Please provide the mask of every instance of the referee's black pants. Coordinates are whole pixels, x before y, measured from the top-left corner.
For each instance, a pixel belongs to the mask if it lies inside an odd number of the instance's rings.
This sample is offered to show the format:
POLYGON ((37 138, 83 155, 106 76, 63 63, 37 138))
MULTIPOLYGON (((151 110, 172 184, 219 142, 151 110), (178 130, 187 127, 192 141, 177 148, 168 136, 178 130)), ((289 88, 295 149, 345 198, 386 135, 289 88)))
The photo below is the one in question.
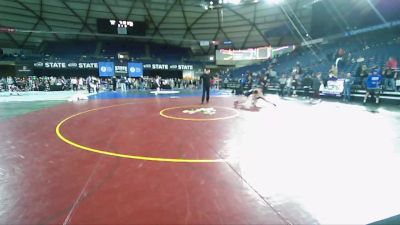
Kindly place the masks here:
POLYGON ((202 103, 204 102, 205 96, 206 98, 207 103, 209 102, 210 88, 210 86, 203 86, 202 99, 202 103))

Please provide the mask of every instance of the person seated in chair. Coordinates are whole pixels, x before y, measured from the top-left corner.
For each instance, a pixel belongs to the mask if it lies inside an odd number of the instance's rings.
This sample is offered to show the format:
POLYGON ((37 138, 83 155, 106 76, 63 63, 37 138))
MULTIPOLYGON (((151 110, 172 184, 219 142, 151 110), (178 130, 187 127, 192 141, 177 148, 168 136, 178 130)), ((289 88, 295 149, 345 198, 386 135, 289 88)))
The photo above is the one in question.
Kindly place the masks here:
POLYGON ((397 69, 397 61, 394 57, 390 57, 387 63, 386 64, 384 74, 384 86, 385 90, 391 89, 392 91, 396 91, 396 87, 397 69))
POLYGON ((382 90, 381 84, 382 82, 382 77, 381 73, 377 67, 374 67, 374 68, 371 74, 368 76, 367 81, 367 87, 366 92, 363 103, 364 105, 366 102, 368 97, 371 96, 375 97, 376 104, 379 104, 379 100, 380 94, 382 90))

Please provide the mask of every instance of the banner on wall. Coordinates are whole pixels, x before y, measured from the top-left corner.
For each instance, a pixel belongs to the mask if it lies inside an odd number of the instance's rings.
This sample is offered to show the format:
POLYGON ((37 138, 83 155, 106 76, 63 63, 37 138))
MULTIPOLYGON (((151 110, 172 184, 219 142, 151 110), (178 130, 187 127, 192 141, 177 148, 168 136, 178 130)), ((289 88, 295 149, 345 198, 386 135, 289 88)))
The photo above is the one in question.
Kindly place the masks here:
POLYGON ((94 62, 84 62, 86 63, 81 62, 77 63, 78 62, 36 62, 33 64, 35 68, 39 68, 58 69, 97 69, 98 67, 98 63, 94 62))
POLYGON ((143 64, 141 63, 130 63, 132 62, 128 63, 128 72, 130 77, 143 77, 143 64))
POLYGON ((32 76, 33 74, 33 70, 32 66, 34 65, 31 64, 17 64, 15 67, 16 71, 16 75, 19 76, 32 76))
POLYGON ((128 74, 128 67, 125 65, 116 65, 115 68, 115 73, 117 74, 124 75, 128 74))
MULTIPOLYGON (((79 62, 69 62, 62 61, 58 62, 36 62, 33 64, 34 68, 58 69, 99 69, 100 72, 100 63, 104 66, 104 63, 113 63, 113 62, 85 62, 87 63, 79 62)), ((194 66, 190 64, 146 64, 138 63, 142 65, 139 67, 143 69, 160 70, 179 70, 183 71, 188 70, 194 70, 194 66)), ((125 63, 118 63, 114 65, 114 72, 117 74, 129 74, 129 66, 125 63)))
POLYGON ((185 64, 144 64, 143 67, 144 69, 161 70, 194 70, 194 66, 193 65, 185 64))
POLYGON ((98 63, 99 71, 99 76, 102 77, 111 77, 115 75, 114 64, 113 62, 100 62, 98 63))
POLYGON ((329 81, 327 82, 327 86, 321 90, 321 95, 333 96, 337 96, 339 97, 343 94, 344 88, 344 79, 337 79, 339 80, 335 80, 329 81))

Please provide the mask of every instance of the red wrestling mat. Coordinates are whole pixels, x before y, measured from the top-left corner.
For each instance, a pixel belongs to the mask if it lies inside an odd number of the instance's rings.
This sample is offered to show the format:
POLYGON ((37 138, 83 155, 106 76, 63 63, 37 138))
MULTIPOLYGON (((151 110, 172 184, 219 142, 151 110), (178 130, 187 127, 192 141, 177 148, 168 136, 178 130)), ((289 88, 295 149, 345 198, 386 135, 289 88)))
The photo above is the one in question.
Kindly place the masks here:
MULTIPOLYGON (((106 100, 64 104, 54 108, 43 110, 5 121, 0 124, 1 134, 1 171, 4 175, 0 187, 2 191, 0 224, 286 224, 285 219, 246 185, 228 163, 221 159, 225 141, 233 132, 231 128, 236 124, 236 118, 213 121, 191 121, 171 119, 160 116, 160 111, 167 108, 188 105, 196 100, 190 99, 171 100, 167 99, 143 99, 139 100, 106 100), (65 121, 58 129, 64 137, 82 145, 122 154, 181 159, 212 159, 216 162, 197 163, 183 162, 185 163, 141 160, 94 153, 72 146, 59 138, 56 133, 56 126, 65 121)), ((218 111, 211 117, 233 116, 236 111, 228 109, 231 105, 216 100, 213 104, 218 111)), ((183 108, 173 109, 166 113, 171 116, 191 116, 181 114, 183 108)), ((192 118, 209 118, 208 115, 196 115, 192 118)))

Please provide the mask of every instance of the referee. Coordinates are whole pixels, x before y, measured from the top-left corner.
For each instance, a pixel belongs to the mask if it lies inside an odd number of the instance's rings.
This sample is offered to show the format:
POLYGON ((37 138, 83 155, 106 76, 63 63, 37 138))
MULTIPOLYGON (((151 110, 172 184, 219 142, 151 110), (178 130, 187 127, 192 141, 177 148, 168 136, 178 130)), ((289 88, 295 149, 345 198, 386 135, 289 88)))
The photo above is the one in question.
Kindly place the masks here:
POLYGON ((210 69, 205 68, 203 73, 200 78, 201 78, 203 85, 202 100, 201 104, 205 103, 204 102, 205 96, 206 93, 206 100, 207 104, 209 101, 210 89, 211 81, 212 77, 210 73, 210 69))

